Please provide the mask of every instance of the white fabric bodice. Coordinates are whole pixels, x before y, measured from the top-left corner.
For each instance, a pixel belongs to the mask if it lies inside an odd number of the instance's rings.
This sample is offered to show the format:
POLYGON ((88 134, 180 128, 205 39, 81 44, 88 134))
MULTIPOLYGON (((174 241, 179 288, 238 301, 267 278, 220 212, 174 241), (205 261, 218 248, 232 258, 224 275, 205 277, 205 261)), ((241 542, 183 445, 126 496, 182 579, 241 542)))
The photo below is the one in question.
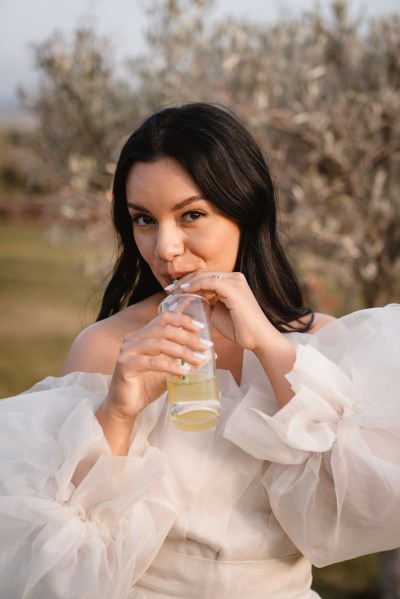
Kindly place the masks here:
POLYGON ((141 444, 143 434, 168 457, 169 465, 165 482, 176 509, 176 517, 160 552, 141 580, 136 584, 134 597, 167 597, 171 590, 162 590, 166 580, 172 579, 171 586, 177 585, 173 597, 214 597, 219 599, 245 595, 247 599, 271 596, 279 597, 285 584, 284 597, 296 599, 310 598, 311 566, 302 556, 284 532, 272 513, 267 493, 261 482, 268 465, 265 461, 255 458, 223 437, 227 421, 244 396, 244 391, 254 386, 257 375, 268 387, 269 409, 273 414, 277 409, 276 402, 258 362, 252 352, 245 352, 241 385, 237 385, 229 371, 218 371, 218 380, 221 397, 221 419, 216 427, 197 433, 188 433, 177 430, 169 418, 167 404, 164 397, 154 404, 134 431, 133 451, 136 443, 141 444), (292 592, 286 587, 287 577, 292 579, 292 592), (148 435, 154 421, 156 426, 148 435), (194 590, 197 594, 187 595, 194 590))
POLYGON ((146 408, 137 420, 127 458, 112 457, 94 413, 106 394, 109 376, 77 373, 58 379, 47 379, 25 394, 0 402, 0 531, 6 551, 0 549, 0 596, 34 599, 99 599, 244 599, 311 599, 311 562, 319 566, 400 545, 400 306, 394 306, 359 312, 332 323, 314 335, 289 334, 297 349, 297 362, 288 377, 296 394, 291 403, 279 410, 267 378, 254 354, 245 350, 240 388, 227 370, 217 373, 221 394, 221 420, 215 428, 197 433, 179 432, 169 420, 165 395, 146 408), (93 466, 77 488, 71 481, 76 468, 82 461, 93 466))

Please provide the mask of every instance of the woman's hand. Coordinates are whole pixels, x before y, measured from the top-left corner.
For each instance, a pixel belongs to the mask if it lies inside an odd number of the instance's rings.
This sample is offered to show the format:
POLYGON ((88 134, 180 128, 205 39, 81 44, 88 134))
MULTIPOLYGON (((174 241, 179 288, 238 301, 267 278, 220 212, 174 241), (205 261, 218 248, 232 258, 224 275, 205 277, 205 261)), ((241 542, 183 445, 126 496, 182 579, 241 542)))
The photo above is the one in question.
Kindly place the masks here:
POLYGON ((191 367, 196 368, 208 357, 211 348, 202 343, 200 326, 188 316, 170 312, 161 314, 142 328, 126 336, 123 341, 111 380, 107 397, 96 414, 114 455, 125 455, 127 452, 131 430, 137 416, 145 407, 159 397, 166 389, 166 374, 183 376, 191 367))
POLYGON ((243 274, 238 272, 218 272, 199 271, 186 276, 177 282, 171 292, 184 292, 198 294, 210 298, 210 302, 213 306, 211 320, 213 327, 225 337, 235 342, 244 348, 254 351, 265 342, 266 335, 279 333, 265 316, 253 294, 243 274))
POLYGON ((199 271, 183 277, 169 292, 184 292, 198 294, 208 297, 213 305, 211 320, 213 326, 224 336, 244 348, 254 352, 262 365, 267 376, 274 390, 277 401, 280 406, 285 405, 293 397, 293 393, 285 375, 292 369, 295 359, 296 352, 294 347, 288 339, 272 325, 261 309, 248 284, 243 274, 235 272, 217 272, 199 271))
POLYGON ((207 356, 208 347, 202 343, 201 330, 197 323, 188 316, 178 313, 169 312, 160 314, 146 326, 139 330, 126 336, 122 343, 110 386, 108 397, 108 402, 121 416, 134 417, 146 406, 157 398, 164 392, 166 387, 165 378, 167 374, 181 376, 185 374, 189 368, 199 366, 207 356))

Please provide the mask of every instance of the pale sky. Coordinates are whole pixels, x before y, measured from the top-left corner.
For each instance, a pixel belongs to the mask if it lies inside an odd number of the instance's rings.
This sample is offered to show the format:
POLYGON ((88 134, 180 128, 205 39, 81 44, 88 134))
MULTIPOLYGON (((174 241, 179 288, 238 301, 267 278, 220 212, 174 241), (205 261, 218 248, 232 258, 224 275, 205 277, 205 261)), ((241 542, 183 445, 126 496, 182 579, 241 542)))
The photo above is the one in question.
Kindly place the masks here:
MULTIPOLYGON (((144 47, 143 33, 148 23, 143 7, 145 0, 0 0, 0 110, 16 105, 15 90, 18 84, 29 87, 35 84, 36 76, 32 68, 32 54, 28 44, 45 40, 57 29, 68 35, 80 24, 90 23, 95 25, 96 30, 113 38, 117 57, 137 55, 144 47)), ((282 16, 295 15, 316 6, 316 0, 217 0, 214 12, 215 16, 234 15, 268 23, 282 16)), ((371 17, 396 12, 400 13, 400 0, 348 0, 352 15, 371 17)), ((319 0, 319 5, 324 8, 331 4, 331 0, 319 0)))

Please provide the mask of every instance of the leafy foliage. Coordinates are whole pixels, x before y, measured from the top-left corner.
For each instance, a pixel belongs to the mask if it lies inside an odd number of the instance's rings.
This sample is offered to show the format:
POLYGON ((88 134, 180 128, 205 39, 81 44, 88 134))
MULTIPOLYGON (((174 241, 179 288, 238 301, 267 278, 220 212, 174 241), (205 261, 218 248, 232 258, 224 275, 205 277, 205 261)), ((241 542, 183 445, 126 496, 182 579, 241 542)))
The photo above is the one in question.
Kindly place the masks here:
POLYGON ((68 184, 78 188, 104 188, 110 181, 109 160, 116 154, 121 143, 122 130, 126 135, 127 124, 132 127, 132 118, 135 114, 135 106, 132 102, 132 95, 128 85, 120 80, 115 74, 110 41, 90 28, 76 29, 73 41, 69 43, 61 33, 55 33, 49 40, 33 46, 36 67, 42 75, 38 93, 33 97, 21 90, 21 97, 26 106, 37 115, 39 125, 38 148, 44 158, 52 163, 61 183, 68 184))
MULTIPOLYGON (((327 286, 341 291, 341 299, 331 308, 339 312, 396 300, 400 270, 400 169, 400 16, 361 23, 350 17, 346 0, 332 0, 331 15, 325 16, 318 8, 296 19, 284 20, 272 25, 228 18, 217 20, 212 18, 213 0, 148 0, 147 8, 149 22, 146 52, 129 60, 129 75, 122 84, 111 59, 110 44, 92 30, 78 30, 71 46, 59 34, 34 48, 36 63, 43 79, 36 98, 25 99, 39 118, 42 148, 63 182, 90 190, 107 186, 121 140, 149 110, 170 103, 202 100, 222 104, 234 110, 251 129, 263 148, 277 180, 282 206, 282 226, 288 250, 295 255, 310 290, 321 281, 327 286)), ((321 293, 311 298, 318 305, 321 293)))

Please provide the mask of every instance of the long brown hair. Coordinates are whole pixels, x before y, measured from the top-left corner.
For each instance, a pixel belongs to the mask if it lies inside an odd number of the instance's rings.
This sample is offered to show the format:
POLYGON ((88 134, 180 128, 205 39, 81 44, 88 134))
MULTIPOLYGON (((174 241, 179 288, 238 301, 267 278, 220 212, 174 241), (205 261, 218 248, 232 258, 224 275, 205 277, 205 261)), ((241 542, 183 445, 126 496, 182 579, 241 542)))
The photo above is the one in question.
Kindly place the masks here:
POLYGON ((244 274, 261 308, 272 323, 282 332, 292 328, 290 323, 308 315, 307 323, 296 329, 304 332, 310 328, 313 317, 312 310, 304 306, 300 286, 293 270, 283 251, 277 235, 277 206, 275 190, 267 164, 256 141, 232 113, 220 107, 202 103, 192 103, 165 108, 151 115, 133 132, 122 149, 115 173, 113 187, 113 219, 119 242, 119 255, 110 281, 105 292, 98 318, 100 320, 161 290, 160 285, 141 256, 134 240, 131 221, 127 206, 126 181, 130 168, 137 162, 149 162, 165 156, 174 158, 188 171, 208 200, 212 202, 224 213, 238 223, 241 231, 241 241, 235 270, 244 274))

